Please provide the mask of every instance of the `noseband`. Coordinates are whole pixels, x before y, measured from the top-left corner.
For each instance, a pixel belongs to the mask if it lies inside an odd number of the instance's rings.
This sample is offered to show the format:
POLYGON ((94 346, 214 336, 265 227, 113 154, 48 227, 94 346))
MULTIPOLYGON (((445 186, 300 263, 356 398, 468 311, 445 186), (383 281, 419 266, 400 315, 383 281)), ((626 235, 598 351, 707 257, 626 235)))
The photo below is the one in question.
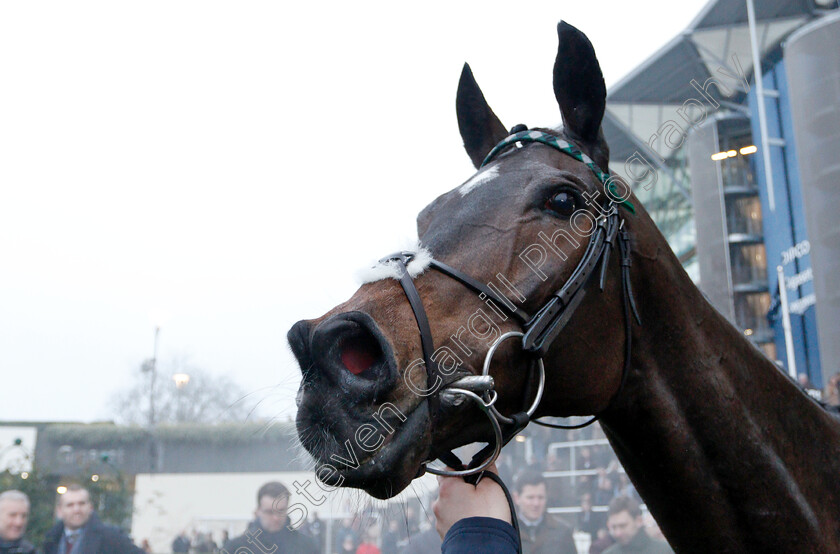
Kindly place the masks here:
POLYGON ((505 333, 498 337, 488 350, 480 376, 471 375, 446 383, 447 376, 433 359, 435 350, 428 318, 415 284, 406 267, 416 254, 409 252, 398 252, 379 261, 396 264, 400 271, 400 282, 412 309, 418 326, 427 378, 428 401, 431 425, 436 426, 442 399, 449 405, 459 406, 467 398, 487 415, 493 428, 494 441, 476 454, 466 468, 451 451, 440 454, 438 458, 454 469, 442 470, 424 464, 425 470, 438 475, 462 477, 479 474, 496 460, 502 447, 532 421, 550 427, 572 429, 588 426, 599 418, 597 414, 583 424, 567 426, 532 420, 541 400, 545 386, 545 374, 543 358, 581 303, 600 263, 599 289, 603 292, 610 253, 618 242, 620 256, 625 338, 625 355, 620 386, 608 405, 607 410, 621 393, 629 370, 631 354, 631 312, 640 324, 631 288, 629 235, 619 215, 618 205, 636 213, 630 202, 618 200, 609 177, 590 158, 574 145, 551 134, 535 130, 524 130, 510 135, 493 148, 482 164, 482 168, 503 151, 517 143, 536 142, 547 145, 573 157, 590 168, 608 192, 608 209, 598 218, 583 256, 566 283, 545 302, 533 316, 518 308, 484 284, 442 262, 432 259, 430 267, 478 293, 481 300, 489 299, 517 321, 524 331, 505 333), (529 408, 505 417, 494 407, 498 396, 493 379, 489 374, 492 358, 499 346, 508 339, 520 339, 524 352, 532 359, 531 372, 538 371, 537 391, 529 408))

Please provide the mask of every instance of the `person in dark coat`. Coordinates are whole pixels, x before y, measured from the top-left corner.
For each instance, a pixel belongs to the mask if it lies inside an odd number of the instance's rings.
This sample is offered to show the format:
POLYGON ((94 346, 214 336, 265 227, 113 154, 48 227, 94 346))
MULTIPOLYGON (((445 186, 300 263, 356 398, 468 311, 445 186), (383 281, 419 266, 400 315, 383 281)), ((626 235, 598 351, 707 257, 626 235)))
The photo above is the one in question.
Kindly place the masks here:
POLYGON ((142 550, 133 544, 129 537, 117 527, 101 522, 94 512, 88 491, 78 485, 71 485, 64 494, 59 495, 56 510, 59 520, 46 534, 43 550, 43 554, 143 554, 142 550))
POLYGON ((383 531, 381 545, 382 554, 398 554, 399 551, 398 544, 400 540, 399 523, 396 519, 389 519, 387 525, 387 530, 383 531))
POLYGON ((35 547, 24 538, 30 509, 29 497, 24 493, 16 490, 8 490, 0 494, 0 554, 35 554, 35 547))
POLYGON ((541 472, 534 469, 527 468, 515 477, 513 500, 517 507, 517 516, 519 520, 523 554, 577 554, 571 527, 564 522, 557 519, 546 512, 547 504, 547 492, 546 481, 541 472))
POLYGON ((255 512, 256 519, 250 523, 245 533, 241 536, 228 540, 223 549, 232 554, 238 552, 247 553, 267 552, 305 554, 318 554, 319 550, 314 541, 303 533, 287 528, 287 511, 289 503, 290 493, 284 485, 278 482, 270 482, 263 485, 257 493, 257 508, 255 512))
POLYGON ((632 498, 625 496, 620 496, 613 499, 610 503, 608 510, 607 527, 612 537, 616 540, 616 544, 605 550, 602 554, 673 554, 673 549, 665 542, 653 539, 645 532, 641 510, 638 503, 632 498))
POLYGON ((185 529, 173 540, 171 547, 174 554, 184 554, 189 552, 191 546, 191 542, 185 529))
POLYGON ((581 497, 581 511, 578 515, 576 528, 580 531, 590 534, 592 540, 595 540, 600 529, 606 529, 606 514, 593 511, 592 501, 592 497, 591 493, 584 493, 581 497))

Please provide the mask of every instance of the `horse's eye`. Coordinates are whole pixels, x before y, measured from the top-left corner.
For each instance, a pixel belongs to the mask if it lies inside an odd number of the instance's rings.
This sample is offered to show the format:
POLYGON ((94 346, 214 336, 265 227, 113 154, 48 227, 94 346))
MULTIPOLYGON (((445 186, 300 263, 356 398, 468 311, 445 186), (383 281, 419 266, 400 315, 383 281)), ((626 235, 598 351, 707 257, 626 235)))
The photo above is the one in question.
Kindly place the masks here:
POLYGON ((547 201, 545 207, 550 210, 562 216, 568 217, 572 215, 576 210, 579 207, 577 198, 573 193, 566 191, 562 191, 557 193, 549 199, 547 201))

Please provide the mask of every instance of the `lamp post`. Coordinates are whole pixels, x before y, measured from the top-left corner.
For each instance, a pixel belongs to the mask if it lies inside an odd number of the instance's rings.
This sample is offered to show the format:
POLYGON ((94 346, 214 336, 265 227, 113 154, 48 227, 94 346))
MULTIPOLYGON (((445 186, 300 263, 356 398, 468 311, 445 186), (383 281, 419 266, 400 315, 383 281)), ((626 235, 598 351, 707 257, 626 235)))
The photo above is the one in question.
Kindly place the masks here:
POLYGON ((177 373, 172 376, 172 378, 178 391, 176 419, 179 423, 183 421, 182 402, 183 390, 190 381, 190 376, 185 373, 177 373))
POLYGON ((150 429, 154 428, 156 422, 155 399, 155 389, 157 373, 156 363, 157 359, 160 330, 160 325, 155 326, 154 344, 153 357, 144 363, 141 370, 145 373, 150 373, 149 394, 149 407, 148 426, 150 429))
POLYGON ((153 357, 145 362, 141 369, 142 372, 150 374, 149 383, 149 408, 148 427, 150 435, 150 469, 153 473, 157 466, 158 449, 156 444, 155 429, 156 422, 155 399, 155 389, 157 373, 156 363, 158 354, 158 349, 160 330, 160 325, 156 325, 155 329, 153 357))

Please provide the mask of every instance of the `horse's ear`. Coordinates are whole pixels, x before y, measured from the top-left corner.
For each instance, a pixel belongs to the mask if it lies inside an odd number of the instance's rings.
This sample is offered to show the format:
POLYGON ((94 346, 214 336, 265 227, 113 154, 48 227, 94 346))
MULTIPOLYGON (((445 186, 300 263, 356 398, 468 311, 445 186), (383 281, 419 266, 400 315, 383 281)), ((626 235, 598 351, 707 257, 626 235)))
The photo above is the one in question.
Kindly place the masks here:
POLYGON ((461 75, 457 92, 456 107, 459 129, 467 152, 476 168, 480 167, 485 157, 496 144, 506 137, 508 133, 499 119, 488 105, 484 96, 474 78, 469 65, 465 63, 461 75))
POLYGON ((606 89, 602 73, 592 45, 587 36, 571 25, 561 21, 557 26, 559 40, 558 51, 554 67, 553 81, 554 93, 560 107, 566 133, 588 146, 594 146, 603 139, 598 135, 605 109, 606 97, 606 89))

